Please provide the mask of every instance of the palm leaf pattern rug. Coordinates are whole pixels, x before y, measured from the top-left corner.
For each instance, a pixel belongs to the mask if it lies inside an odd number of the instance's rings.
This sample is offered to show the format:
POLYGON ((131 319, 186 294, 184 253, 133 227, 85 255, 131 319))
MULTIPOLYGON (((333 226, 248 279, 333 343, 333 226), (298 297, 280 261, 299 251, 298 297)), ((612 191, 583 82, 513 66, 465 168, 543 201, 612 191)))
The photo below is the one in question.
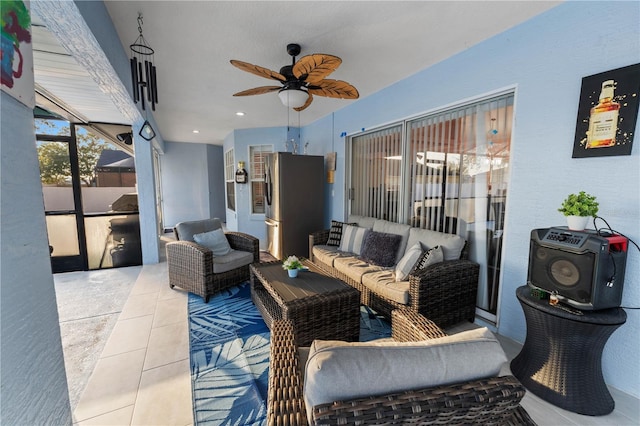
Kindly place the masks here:
MULTIPOLYGON (((269 330, 251 300, 249 283, 245 283, 227 290, 211 298, 207 305, 201 297, 189 293, 188 303, 190 330, 190 354, 194 415, 195 425, 266 425, 266 407, 268 384, 269 346, 269 330)), ((367 308, 361 307, 361 342, 390 336, 390 326, 386 321, 367 308)))

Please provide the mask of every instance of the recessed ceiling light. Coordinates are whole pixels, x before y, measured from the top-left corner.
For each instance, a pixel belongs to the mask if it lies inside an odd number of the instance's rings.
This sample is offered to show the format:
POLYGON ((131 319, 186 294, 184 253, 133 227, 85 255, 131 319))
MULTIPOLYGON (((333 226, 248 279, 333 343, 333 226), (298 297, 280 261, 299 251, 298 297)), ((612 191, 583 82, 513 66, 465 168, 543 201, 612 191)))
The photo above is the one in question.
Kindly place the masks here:
POLYGON ((244 116, 245 114, 246 113, 242 112, 238 111, 240 112, 236 112, 236 115, 239 116, 244 116))
POLYGON ((192 131, 194 134, 199 134, 199 130, 196 129, 192 131))

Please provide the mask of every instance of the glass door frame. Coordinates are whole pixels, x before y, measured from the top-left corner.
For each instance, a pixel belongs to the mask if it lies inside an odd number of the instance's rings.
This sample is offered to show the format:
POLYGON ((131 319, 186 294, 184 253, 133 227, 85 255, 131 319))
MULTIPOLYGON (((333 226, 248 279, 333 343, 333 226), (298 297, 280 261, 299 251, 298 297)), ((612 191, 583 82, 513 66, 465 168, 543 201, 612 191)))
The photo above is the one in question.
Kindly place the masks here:
MULTIPOLYGON (((75 123, 66 121, 69 123, 70 132, 69 136, 60 135, 36 134, 36 142, 59 142, 68 144, 68 149, 71 172, 71 183, 74 205, 74 210, 54 211, 47 211, 45 208, 45 216, 70 215, 75 216, 78 241, 79 254, 67 256, 54 256, 51 252, 51 263, 53 273, 76 271, 88 270, 88 259, 83 209, 82 204, 81 187, 75 123)), ((35 119, 41 119, 61 121, 65 119, 55 119, 50 116, 42 116, 36 115, 35 119)))

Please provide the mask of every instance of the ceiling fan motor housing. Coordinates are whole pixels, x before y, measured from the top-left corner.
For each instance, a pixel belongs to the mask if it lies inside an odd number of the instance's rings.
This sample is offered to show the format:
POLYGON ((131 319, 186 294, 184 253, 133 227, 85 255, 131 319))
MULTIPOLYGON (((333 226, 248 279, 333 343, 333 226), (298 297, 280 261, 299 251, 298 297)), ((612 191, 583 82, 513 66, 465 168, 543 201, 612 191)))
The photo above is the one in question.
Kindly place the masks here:
POLYGON ((295 43, 292 43, 287 45, 287 52, 290 56, 294 57, 299 55, 301 51, 301 47, 300 45, 295 43))

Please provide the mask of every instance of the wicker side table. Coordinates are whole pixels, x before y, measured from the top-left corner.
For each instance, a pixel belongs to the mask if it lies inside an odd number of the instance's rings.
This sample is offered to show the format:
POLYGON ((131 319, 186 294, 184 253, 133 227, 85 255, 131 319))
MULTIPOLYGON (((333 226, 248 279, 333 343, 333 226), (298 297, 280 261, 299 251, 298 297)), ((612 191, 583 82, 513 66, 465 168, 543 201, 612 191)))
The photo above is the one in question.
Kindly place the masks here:
POLYGON ((559 307, 550 305, 547 300, 540 300, 530 296, 530 287, 522 286, 517 289, 516 294, 525 314, 527 329, 526 340, 520 353, 511 363, 511 371, 527 389, 544 400, 564 409, 580 414, 595 416, 609 414, 614 408, 615 404, 607 388, 602 375, 601 364, 602 351, 608 339, 614 331, 626 321, 626 314, 622 308, 614 308, 596 311, 580 311, 582 316, 559 307))

